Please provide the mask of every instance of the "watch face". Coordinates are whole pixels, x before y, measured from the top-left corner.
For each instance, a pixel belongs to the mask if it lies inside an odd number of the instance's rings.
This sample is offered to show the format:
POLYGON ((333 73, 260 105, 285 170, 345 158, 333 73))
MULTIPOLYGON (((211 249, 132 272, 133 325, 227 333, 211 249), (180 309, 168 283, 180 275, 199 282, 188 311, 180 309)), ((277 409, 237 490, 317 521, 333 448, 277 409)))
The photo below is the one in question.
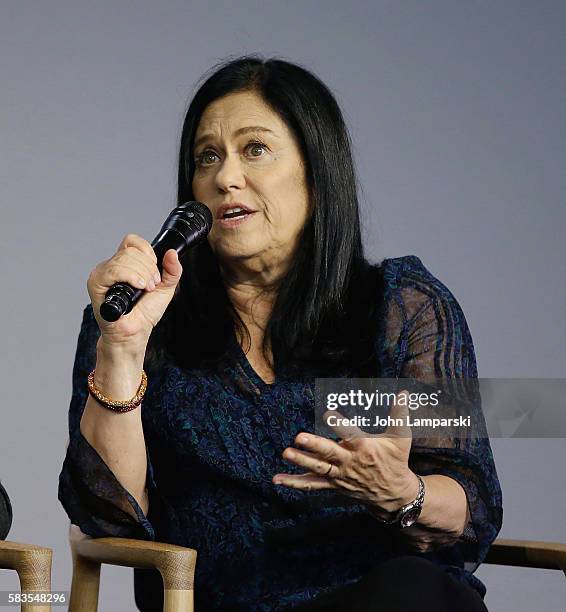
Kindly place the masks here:
POLYGON ((400 525, 402 528, 411 526, 413 524, 418 520, 421 511, 420 507, 416 507, 410 509, 405 513, 400 520, 400 525))

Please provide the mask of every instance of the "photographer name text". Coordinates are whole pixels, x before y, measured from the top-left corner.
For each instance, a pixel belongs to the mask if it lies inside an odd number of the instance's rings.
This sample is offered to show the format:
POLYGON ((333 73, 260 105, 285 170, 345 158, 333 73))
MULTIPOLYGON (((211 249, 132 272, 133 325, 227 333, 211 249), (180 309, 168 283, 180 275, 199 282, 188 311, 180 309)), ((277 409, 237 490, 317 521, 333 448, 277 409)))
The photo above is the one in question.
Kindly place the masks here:
POLYGON ((444 427, 471 427, 471 416, 461 416, 457 418, 437 418, 423 417, 417 418, 407 414, 405 418, 391 417, 382 417, 376 416, 372 419, 371 417, 358 415, 351 417, 342 417, 336 414, 330 414, 326 419, 326 424, 332 427, 336 426, 363 427, 429 427, 433 428, 444 427))

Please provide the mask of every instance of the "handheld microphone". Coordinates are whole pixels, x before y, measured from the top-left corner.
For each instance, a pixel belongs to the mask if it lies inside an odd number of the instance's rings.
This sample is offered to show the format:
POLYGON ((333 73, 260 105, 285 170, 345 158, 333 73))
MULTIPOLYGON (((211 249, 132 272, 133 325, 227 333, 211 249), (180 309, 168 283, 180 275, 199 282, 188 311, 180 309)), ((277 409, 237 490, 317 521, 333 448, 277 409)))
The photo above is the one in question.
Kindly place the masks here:
MULTIPOLYGON (((190 201, 179 205, 170 213, 157 236, 151 244, 157 258, 157 266, 161 275, 163 257, 166 251, 172 248, 176 250, 180 259, 187 249, 201 242, 209 233, 213 223, 212 213, 206 205, 197 201, 190 201)), ((130 312, 137 301, 144 293, 144 289, 134 288, 127 283, 119 282, 109 288, 100 307, 101 318, 109 322, 113 322, 119 319, 122 315, 130 312)))

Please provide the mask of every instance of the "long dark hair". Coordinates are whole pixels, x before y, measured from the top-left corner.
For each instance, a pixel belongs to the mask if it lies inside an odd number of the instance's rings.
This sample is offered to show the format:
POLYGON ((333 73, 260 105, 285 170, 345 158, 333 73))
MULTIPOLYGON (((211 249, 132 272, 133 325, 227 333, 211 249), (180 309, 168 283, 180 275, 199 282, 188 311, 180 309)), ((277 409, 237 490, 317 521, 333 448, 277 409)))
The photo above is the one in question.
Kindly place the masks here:
MULTIPOLYGON (((339 107, 333 95, 321 80, 305 68, 281 59, 264 59, 255 54, 224 61, 206 73, 187 110, 181 137, 178 174, 178 203, 194 199, 192 181, 195 168, 193 150, 194 137, 203 112, 210 103, 231 93, 249 91, 256 92, 282 119, 297 137, 306 167, 306 176, 313 212, 303 229, 299 245, 292 264, 278 286, 277 295, 265 334, 263 350, 267 359, 269 346, 272 352, 275 372, 331 375, 335 366, 369 363, 376 331, 366 327, 374 321, 377 284, 372 280, 378 271, 365 260, 361 236, 356 177, 349 134, 339 107)), ((182 260, 184 271, 175 296, 161 321, 155 328, 148 350, 148 361, 157 363, 166 355, 186 367, 213 364, 225 352, 235 330, 249 342, 249 333, 227 296, 215 254, 206 241, 188 252, 182 260)))

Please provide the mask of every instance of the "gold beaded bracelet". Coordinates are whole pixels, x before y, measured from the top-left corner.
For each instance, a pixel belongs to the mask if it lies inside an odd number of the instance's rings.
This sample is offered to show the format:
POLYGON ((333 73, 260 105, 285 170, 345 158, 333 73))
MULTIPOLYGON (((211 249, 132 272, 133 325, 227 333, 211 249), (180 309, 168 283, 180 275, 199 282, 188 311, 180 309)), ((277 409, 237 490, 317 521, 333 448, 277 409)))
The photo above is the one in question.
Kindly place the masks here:
POLYGON ((132 410, 139 406, 145 394, 147 387, 147 376, 144 370, 142 370, 142 377, 140 385, 134 397, 130 400, 112 400, 101 393, 94 385, 94 379, 95 369, 88 376, 88 388, 90 395, 106 408, 116 412, 124 413, 132 410))

